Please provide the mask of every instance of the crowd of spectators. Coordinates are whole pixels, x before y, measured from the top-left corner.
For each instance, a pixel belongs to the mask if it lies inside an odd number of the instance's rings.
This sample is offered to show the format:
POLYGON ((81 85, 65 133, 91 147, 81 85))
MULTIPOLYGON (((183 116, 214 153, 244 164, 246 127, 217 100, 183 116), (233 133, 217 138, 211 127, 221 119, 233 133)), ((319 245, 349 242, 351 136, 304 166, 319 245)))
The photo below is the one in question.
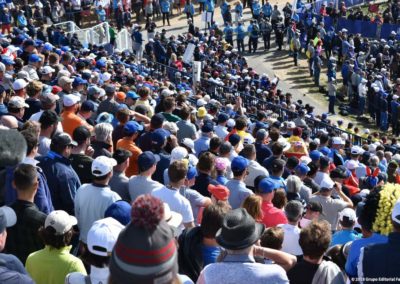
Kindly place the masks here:
MULTIPOLYGON (((146 42, 139 24, 132 26, 133 51, 119 49, 116 45, 111 55, 106 47, 92 44, 85 47, 74 37, 55 42, 54 36, 62 37, 62 30, 45 31, 42 38, 16 25, 0 39, 0 234, 0 283, 243 283, 248 282, 299 283, 363 283, 365 279, 395 279, 400 277, 398 268, 400 228, 400 157, 397 139, 359 129, 350 123, 347 127, 331 122, 326 114, 317 117, 312 106, 283 93, 279 88, 279 78, 261 74, 247 64, 243 49, 235 46, 228 36, 229 20, 223 30, 213 20, 206 32, 200 31, 188 14, 188 33, 176 36, 150 29, 146 42), (202 62, 200 82, 194 82, 191 65, 182 58, 190 43, 194 45, 193 60, 202 62)), ((298 45, 293 41, 305 34, 313 42, 306 47, 313 77, 318 71, 316 61, 323 61, 324 49, 331 68, 328 72, 328 84, 334 84, 336 77, 336 61, 342 65, 347 96, 359 104, 363 94, 366 98, 365 107, 371 104, 379 126, 387 130, 388 111, 380 108, 391 104, 392 119, 400 88, 391 84, 391 79, 397 80, 397 67, 391 70, 379 55, 380 47, 366 46, 366 39, 358 41, 343 31, 335 35, 340 48, 327 49, 323 25, 312 19, 310 26, 285 6, 283 18, 272 7, 271 19, 258 13, 251 2, 253 19, 247 33, 252 51, 257 50, 258 39, 264 30, 258 27, 269 22, 278 40, 280 30, 285 31, 277 47, 282 49, 285 36, 295 59, 298 45)), ((382 53, 391 55, 397 46, 382 45, 382 53)), ((205 1, 201 9, 208 11, 212 3, 205 1)))

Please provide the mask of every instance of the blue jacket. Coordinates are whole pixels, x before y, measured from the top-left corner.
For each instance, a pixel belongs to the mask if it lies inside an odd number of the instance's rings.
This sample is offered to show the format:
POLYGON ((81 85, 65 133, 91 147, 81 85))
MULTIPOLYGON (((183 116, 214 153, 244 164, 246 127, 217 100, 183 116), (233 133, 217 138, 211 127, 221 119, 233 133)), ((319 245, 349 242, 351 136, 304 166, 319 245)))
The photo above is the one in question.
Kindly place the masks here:
POLYGON ((191 14, 189 15, 194 15, 195 11, 194 6, 191 2, 190 4, 185 4, 184 11, 182 12, 187 13, 191 14))
POLYGON ((242 26, 244 25, 241 25, 236 28, 237 38, 239 40, 243 40, 246 36, 246 32, 244 27, 242 26))
POLYGON ((142 44, 143 40, 142 33, 139 31, 137 30, 133 32, 132 37, 132 38, 135 43, 139 43, 142 44))
POLYGON ((235 11, 238 15, 242 16, 243 14, 243 5, 240 3, 235 6, 235 11))
POLYGON ((233 38, 233 33, 234 31, 232 27, 230 26, 226 26, 223 31, 226 39, 228 40, 232 40, 233 38))
POLYGON ((12 18, 10 13, 1 13, 1 17, 0 20, 2 23, 3 24, 11 24, 12 18))
POLYGON ((158 61, 166 59, 166 50, 165 48, 159 40, 156 40, 153 45, 154 50, 154 54, 157 60, 158 61))
POLYGON ((228 4, 227 2, 223 2, 220 7, 221 9, 221 14, 224 15, 227 11, 228 13, 228 4))
POLYGON ((269 4, 264 4, 262 7, 263 14, 268 17, 270 17, 272 12, 272 5, 268 3, 269 4))
MULTIPOLYGON (((38 187, 37 192, 35 195, 34 202, 40 211, 46 214, 48 214, 54 210, 52 202, 51 196, 47 182, 47 180, 41 168, 36 167, 37 171, 39 184, 38 187)), ((6 182, 5 205, 9 206, 17 200, 17 196, 16 189, 12 186, 12 182, 14 177, 13 173, 16 168, 8 168, 6 178, 6 182)))
POLYGON ((81 186, 81 184, 78 176, 72 167, 70 161, 66 158, 50 150, 47 156, 39 157, 39 165, 42 169, 47 179, 47 183, 49 187, 53 204, 55 210, 63 210, 70 214, 74 214, 74 200, 77 189, 81 186))
POLYGON ((209 12, 214 12, 215 4, 213 0, 207 0, 205 3, 206 11, 209 12))
POLYGON ((259 2, 253 2, 252 6, 254 15, 258 16, 259 15, 261 10, 261 6, 259 2))
POLYGON ((161 9, 162 13, 169 13, 170 11, 170 2, 167 0, 163 0, 165 1, 161 1, 160 6, 161 4, 161 9))

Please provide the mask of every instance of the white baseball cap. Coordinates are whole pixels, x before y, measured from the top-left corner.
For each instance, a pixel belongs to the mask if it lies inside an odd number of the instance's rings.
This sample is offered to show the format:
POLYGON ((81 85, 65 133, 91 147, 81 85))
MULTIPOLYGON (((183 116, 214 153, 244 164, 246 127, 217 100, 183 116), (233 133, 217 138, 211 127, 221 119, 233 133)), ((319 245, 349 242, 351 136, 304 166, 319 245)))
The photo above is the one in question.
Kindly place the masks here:
POLYGON ((101 79, 103 82, 107 81, 111 79, 111 74, 107 72, 106 72, 102 74, 101 75, 101 79))
POLYGON ((360 155, 364 153, 364 150, 359 146, 355 146, 351 147, 351 154, 356 155, 360 155))
POLYGON ((120 233, 124 228, 122 224, 113 218, 108 216, 107 218, 101 219, 94 222, 89 231, 87 237, 87 242, 88 250, 92 253, 99 256, 110 256, 111 253, 120 233))
POLYGON ((392 210, 392 215, 391 213, 392 220, 398 224, 400 224, 400 198, 395 204, 392 210))
POLYGON ((77 96, 76 95, 68 94, 69 95, 64 95, 63 98, 63 105, 67 107, 73 106, 73 105, 77 104, 80 100, 81 99, 77 96))
POLYGON ((18 96, 15 96, 11 97, 8 103, 8 105, 9 107, 18 109, 25 108, 29 108, 29 106, 25 101, 24 99, 18 96))
POLYGON ((28 85, 28 82, 26 80, 22 79, 18 79, 13 82, 12 87, 15 90, 20 90, 24 88, 28 85))
POLYGON ((62 210, 55 210, 50 213, 46 218, 45 223, 45 228, 50 227, 51 227, 56 231, 55 235, 62 235, 69 231, 73 226, 77 224, 77 219, 73 216, 70 215, 66 212, 62 210))
POLYGON ((207 104, 206 100, 202 99, 198 99, 196 103, 197 107, 201 107, 207 104))
POLYGON ((164 220, 171 226, 175 228, 178 228, 182 223, 183 218, 182 215, 174 211, 171 211, 170 206, 166 203, 164 203, 164 220))
POLYGON ((177 147, 175 147, 171 152, 171 157, 170 161, 171 165, 174 161, 179 161, 184 159, 188 156, 188 152, 186 148, 179 146, 177 147))
POLYGON ((345 141, 340 137, 333 137, 332 142, 334 145, 345 145, 345 141))
POLYGON ((355 210, 354 210, 350 208, 346 208, 339 212, 339 220, 342 221, 343 221, 344 217, 346 217, 350 220, 348 221, 356 221, 356 219, 357 219, 355 210))
POLYGON ((192 153, 195 154, 196 152, 194 146, 194 141, 192 139, 188 138, 184 138, 182 141, 182 144, 186 146, 191 149, 192 153))
POLYGON ((348 160, 346 164, 346 168, 350 170, 352 170, 356 169, 359 165, 359 163, 357 161, 353 160, 348 160))
POLYGON ((109 173, 113 170, 113 167, 117 165, 117 163, 115 159, 106 157, 107 156, 100 156, 96 158, 92 163, 91 171, 93 175, 98 177, 103 176, 109 173))
POLYGON ((332 189, 334 187, 335 183, 329 178, 330 179, 323 179, 320 185, 321 188, 332 189))
POLYGON ((40 72, 42 72, 40 73, 46 75, 52 73, 56 72, 54 71, 56 70, 51 67, 51 66, 43 66, 45 67, 41 68, 40 72))

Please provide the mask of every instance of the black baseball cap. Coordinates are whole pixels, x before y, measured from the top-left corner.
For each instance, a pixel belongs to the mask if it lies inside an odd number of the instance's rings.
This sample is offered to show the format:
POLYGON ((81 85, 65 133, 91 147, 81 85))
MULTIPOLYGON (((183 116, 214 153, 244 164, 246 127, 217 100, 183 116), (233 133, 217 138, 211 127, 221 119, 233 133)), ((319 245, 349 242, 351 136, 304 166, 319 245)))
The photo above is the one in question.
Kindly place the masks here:
POLYGON ((150 123, 152 127, 157 128, 162 127, 162 123, 163 124, 165 120, 164 116, 160 113, 159 113, 152 115, 151 121, 150 123))
POLYGON ((63 146, 77 146, 78 144, 74 141, 72 139, 70 135, 66 133, 57 133, 52 139, 51 143, 52 145, 63 146))
POLYGON ((128 158, 132 156, 132 154, 131 152, 124 149, 117 149, 113 154, 112 158, 113 157, 116 160, 118 165, 119 165, 125 162, 128 158))
POLYGON ((73 140, 74 140, 79 144, 80 144, 87 139, 91 137, 91 134, 89 129, 85 126, 78 126, 73 132, 73 140))
POLYGON ((349 177, 350 176, 350 172, 342 165, 341 165, 337 167, 330 173, 330 177, 333 179, 334 178, 345 179, 349 177))
POLYGON ((272 161, 271 165, 272 169, 276 171, 280 171, 284 169, 286 162, 282 159, 276 159, 272 161))

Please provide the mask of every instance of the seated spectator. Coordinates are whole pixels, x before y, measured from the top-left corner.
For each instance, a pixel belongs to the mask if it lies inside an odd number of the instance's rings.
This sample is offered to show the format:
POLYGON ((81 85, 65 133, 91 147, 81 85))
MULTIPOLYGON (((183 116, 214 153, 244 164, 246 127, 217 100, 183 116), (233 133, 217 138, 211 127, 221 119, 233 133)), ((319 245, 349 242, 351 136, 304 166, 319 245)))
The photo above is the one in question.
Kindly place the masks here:
POLYGON ((123 149, 117 149, 113 154, 113 158, 117 163, 113 169, 113 175, 110 180, 109 185, 112 191, 116 192, 123 200, 130 200, 129 189, 129 178, 125 175, 125 171, 129 164, 129 159, 131 156, 131 152, 123 149))
POLYGON ((249 161, 245 157, 239 156, 234 158, 231 164, 231 168, 233 173, 233 179, 227 182, 226 186, 230 191, 229 199, 229 203, 233 209, 239 208, 247 197, 254 193, 249 189, 247 188, 244 182, 245 177, 247 176, 248 172, 249 161))
POLYGON ((289 253, 298 257, 298 258, 303 255, 303 253, 299 244, 299 240, 300 230, 298 225, 303 213, 303 206, 300 202, 296 200, 292 200, 287 203, 284 211, 288 221, 287 225, 286 223, 278 226, 284 229, 284 239, 281 250, 285 252, 289 253))
POLYGON ((218 182, 214 180, 211 176, 212 172, 214 171, 215 163, 215 157, 212 153, 208 152, 206 152, 199 156, 199 160, 197 166, 198 175, 196 178, 195 185, 194 183, 193 189, 194 189, 204 196, 210 197, 210 192, 209 194, 208 188, 209 184, 216 185, 218 185, 218 182))
POLYGON ((334 262, 323 260, 323 255, 327 250, 331 241, 331 233, 330 224, 325 221, 314 221, 310 224, 301 230, 300 234, 299 243, 303 253, 303 259, 301 260, 287 273, 290 283, 345 283, 345 280, 338 266, 334 262))
POLYGON ((86 276, 86 270, 81 260, 70 253, 72 247, 70 245, 74 232, 73 226, 77 225, 77 219, 73 216, 68 215, 65 211, 59 210, 50 213, 46 218, 44 226, 39 229, 39 235, 45 245, 44 249, 31 253, 28 257, 26 263, 26 269, 33 279, 38 283, 63 283, 67 274, 74 272, 82 273, 86 276))
POLYGON ((250 214, 256 222, 262 223, 262 221, 263 213, 261 208, 262 204, 262 199, 260 196, 256 195, 249 195, 243 202, 241 206, 243 208, 250 214))
POLYGON ((71 162, 71 166, 77 174, 80 180, 81 184, 88 183, 92 181, 91 167, 93 160, 91 156, 94 152, 93 148, 90 147, 90 142, 91 134, 89 129, 85 126, 78 126, 73 132, 72 139, 78 144, 71 150, 71 154, 69 158, 71 162))
POLYGON ((99 156, 105 156, 111 158, 112 156, 112 136, 113 128, 111 124, 106 122, 102 122, 97 124, 94 129, 95 136, 94 140, 91 145, 93 147, 94 151, 93 155, 92 156, 93 160, 99 156))
POLYGON ((257 154, 255 146, 252 144, 247 144, 240 153, 243 157, 249 160, 248 170, 248 174, 245 179, 244 181, 246 185, 249 189, 254 189, 254 180, 257 176, 261 175, 265 175, 267 176, 269 175, 268 171, 257 162, 256 159, 257 154))

